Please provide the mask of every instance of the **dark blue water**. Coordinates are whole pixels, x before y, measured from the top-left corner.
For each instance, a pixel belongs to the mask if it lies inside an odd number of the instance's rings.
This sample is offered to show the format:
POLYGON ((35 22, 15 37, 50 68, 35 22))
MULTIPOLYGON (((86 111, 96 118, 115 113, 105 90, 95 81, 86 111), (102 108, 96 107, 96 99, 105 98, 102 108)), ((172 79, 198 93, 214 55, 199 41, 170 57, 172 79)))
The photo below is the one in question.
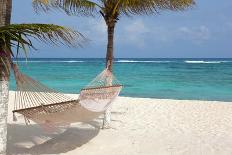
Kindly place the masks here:
MULTIPOLYGON (((114 73, 119 81, 125 86, 121 94, 123 96, 157 98, 180 99, 207 100, 232 101, 232 59, 115 59, 114 73)), ((28 59, 27 62, 23 59, 19 59, 19 64, 22 71, 37 80, 53 88, 66 93, 79 93, 79 90, 89 83, 96 75, 104 69, 104 59, 52 59, 48 58, 46 59, 28 59)), ((14 90, 15 86, 15 81, 11 76, 11 89, 14 90)))

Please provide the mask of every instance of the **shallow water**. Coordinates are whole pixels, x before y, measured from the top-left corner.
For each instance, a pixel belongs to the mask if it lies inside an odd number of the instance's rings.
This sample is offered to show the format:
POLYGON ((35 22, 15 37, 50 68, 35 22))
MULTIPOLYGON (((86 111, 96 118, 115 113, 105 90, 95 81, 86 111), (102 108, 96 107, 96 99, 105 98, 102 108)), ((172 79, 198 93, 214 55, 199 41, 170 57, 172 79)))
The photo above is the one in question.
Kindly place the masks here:
MULTIPOLYGON (((139 97, 160 98, 178 99, 209 100, 228 101, 232 101, 232 59, 115 59, 114 73, 118 79, 125 86, 121 94, 123 96, 139 97)), ((27 62, 23 59, 19 59, 18 62, 22 71, 35 79, 53 88, 66 93, 78 93, 80 89, 89 83, 104 67, 104 59, 76 59, 72 58, 64 59, 53 59, 47 58, 45 59, 28 59, 27 62)), ((11 90, 15 90, 15 82, 12 75, 11 78, 11 90)))

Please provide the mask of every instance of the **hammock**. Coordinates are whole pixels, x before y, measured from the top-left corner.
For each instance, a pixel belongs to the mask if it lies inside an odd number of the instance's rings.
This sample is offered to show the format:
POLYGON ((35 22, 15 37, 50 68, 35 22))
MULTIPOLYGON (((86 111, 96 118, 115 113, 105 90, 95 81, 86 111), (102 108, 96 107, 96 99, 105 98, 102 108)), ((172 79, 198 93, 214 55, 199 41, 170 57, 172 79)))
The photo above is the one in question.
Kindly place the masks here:
POLYGON ((15 112, 23 115, 26 123, 30 123, 29 119, 39 124, 57 126, 68 123, 68 124, 78 122, 84 122, 92 120, 96 118, 101 114, 105 112, 106 109, 110 107, 113 101, 119 94, 122 88, 122 87, 117 80, 113 75, 107 68, 96 77, 88 86, 81 90, 78 98, 74 98, 70 96, 66 95, 47 87, 39 82, 24 74, 20 72, 16 65, 14 63, 13 67, 16 83, 17 88, 16 88, 14 108, 13 112, 14 116, 14 119, 16 119, 15 112))

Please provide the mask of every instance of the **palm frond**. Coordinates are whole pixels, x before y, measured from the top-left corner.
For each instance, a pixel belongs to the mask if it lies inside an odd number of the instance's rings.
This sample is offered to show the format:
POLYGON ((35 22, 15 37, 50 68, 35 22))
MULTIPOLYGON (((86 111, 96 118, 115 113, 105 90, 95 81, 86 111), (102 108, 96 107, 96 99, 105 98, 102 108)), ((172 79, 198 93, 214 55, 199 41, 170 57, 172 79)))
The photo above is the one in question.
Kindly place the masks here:
POLYGON ((50 24, 12 24, 6 26, 0 27, 0 64, 5 64, 6 69, 9 68, 6 64, 10 64, 12 60, 11 61, 11 57, 15 57, 14 52, 12 52, 12 48, 16 48, 16 56, 18 55, 19 49, 22 49, 27 58, 27 49, 30 48, 34 48, 31 39, 35 39, 50 45, 50 44, 57 45, 66 45, 70 47, 74 47, 81 46, 86 40, 83 35, 76 31, 71 30, 71 29, 56 25, 50 24))
POLYGON ((134 15, 138 14, 141 15, 145 14, 145 15, 157 13, 163 10, 181 11, 191 7, 195 4, 194 0, 120 0, 121 2, 121 4, 118 9, 119 9, 120 14, 130 15, 134 15))
POLYGON ((42 11, 46 12, 53 9, 63 10, 68 14, 73 15, 90 16, 94 16, 97 12, 97 7, 101 7, 98 4, 92 1, 86 0, 33 0, 33 8, 34 8, 36 12, 42 11))
POLYGON ((12 47, 19 47, 26 51, 26 46, 29 47, 33 47, 33 45, 31 41, 32 37, 47 44, 62 45, 66 45, 70 47, 75 47, 80 46, 84 43, 85 39, 83 35, 76 31, 71 30, 71 29, 56 25, 50 24, 11 24, 11 25, 0 27, 0 44, 8 50, 12 47))

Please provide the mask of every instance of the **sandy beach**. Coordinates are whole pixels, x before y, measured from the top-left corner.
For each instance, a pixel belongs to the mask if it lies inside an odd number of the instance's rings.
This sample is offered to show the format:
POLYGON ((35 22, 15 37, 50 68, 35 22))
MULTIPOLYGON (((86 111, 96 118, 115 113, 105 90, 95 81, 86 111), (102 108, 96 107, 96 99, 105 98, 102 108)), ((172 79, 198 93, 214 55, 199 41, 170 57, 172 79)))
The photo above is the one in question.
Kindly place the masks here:
POLYGON ((92 155, 165 155, 228 155, 232 154, 232 104, 228 102, 196 101, 178 100, 156 99, 140 98, 120 97, 116 100, 112 109, 112 128, 105 130, 100 129, 102 121, 101 118, 97 119, 85 124, 81 123, 73 124, 67 129, 56 133, 46 133, 36 124, 32 124, 28 126, 25 125, 23 117, 19 117, 17 122, 12 122, 12 110, 13 106, 14 92, 10 92, 8 124, 8 154, 60 154, 75 155, 79 154, 92 155))

